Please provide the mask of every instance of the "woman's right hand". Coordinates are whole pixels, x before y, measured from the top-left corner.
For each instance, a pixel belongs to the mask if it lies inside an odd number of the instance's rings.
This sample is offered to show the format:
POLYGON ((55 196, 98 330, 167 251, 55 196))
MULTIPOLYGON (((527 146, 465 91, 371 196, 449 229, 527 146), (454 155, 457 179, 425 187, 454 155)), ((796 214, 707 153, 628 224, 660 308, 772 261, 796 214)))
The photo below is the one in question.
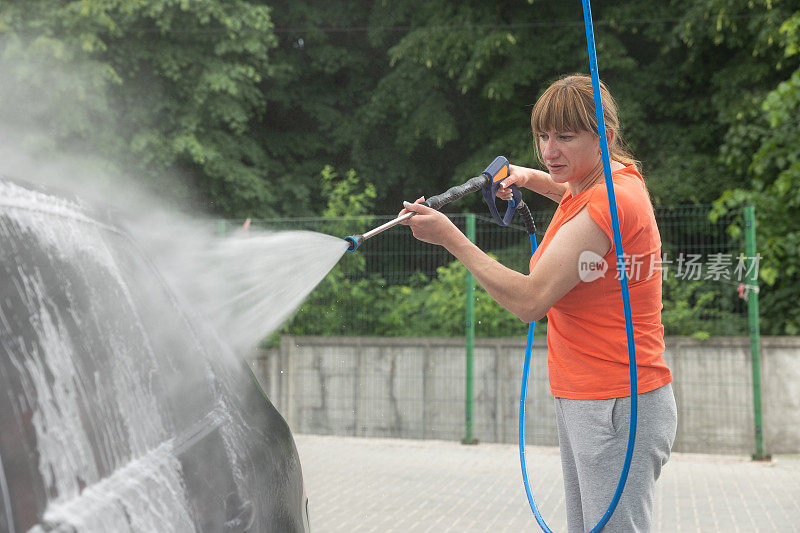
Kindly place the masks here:
POLYGON ((509 176, 504 179, 497 191, 496 196, 506 201, 510 200, 512 197, 512 192, 509 185, 515 184, 519 187, 526 187, 528 176, 531 170, 525 167, 517 166, 509 164, 509 176))

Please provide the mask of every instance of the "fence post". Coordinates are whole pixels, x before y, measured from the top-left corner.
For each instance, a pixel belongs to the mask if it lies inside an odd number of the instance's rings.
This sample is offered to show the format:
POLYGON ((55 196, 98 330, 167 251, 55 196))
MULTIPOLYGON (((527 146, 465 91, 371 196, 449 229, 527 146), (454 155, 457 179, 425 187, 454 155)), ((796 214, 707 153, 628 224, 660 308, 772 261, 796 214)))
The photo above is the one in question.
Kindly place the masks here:
POLYGON ((750 262, 746 271, 748 319, 751 356, 754 409, 755 443, 755 453, 751 456, 755 460, 769 460, 771 455, 765 454, 764 448, 761 393, 761 362, 758 287, 757 267, 758 263, 756 240, 756 220, 753 206, 746 206, 744 210, 745 228, 745 242, 746 254, 750 262))
MULTIPOLYGON (((473 437, 473 380, 475 321, 474 297, 475 281, 471 273, 467 270, 465 278, 465 326, 466 348, 466 367, 465 416, 465 435, 461 442, 465 444, 475 444, 479 441, 473 437)), ((470 213, 465 216, 466 235, 470 241, 474 243, 476 230, 475 215, 470 213)))

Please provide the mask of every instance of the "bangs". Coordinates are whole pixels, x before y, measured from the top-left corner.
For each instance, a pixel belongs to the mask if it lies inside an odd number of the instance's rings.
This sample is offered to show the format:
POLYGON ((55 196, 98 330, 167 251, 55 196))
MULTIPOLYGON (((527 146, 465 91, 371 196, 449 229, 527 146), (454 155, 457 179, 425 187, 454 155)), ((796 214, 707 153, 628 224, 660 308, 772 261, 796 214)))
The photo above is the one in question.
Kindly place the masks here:
POLYGON ((597 133, 597 127, 593 100, 589 98, 587 102, 586 92, 567 84, 556 83, 547 89, 534 106, 531 117, 531 126, 534 134, 540 133, 552 130, 559 132, 569 131, 574 132, 586 131, 592 133, 597 133))

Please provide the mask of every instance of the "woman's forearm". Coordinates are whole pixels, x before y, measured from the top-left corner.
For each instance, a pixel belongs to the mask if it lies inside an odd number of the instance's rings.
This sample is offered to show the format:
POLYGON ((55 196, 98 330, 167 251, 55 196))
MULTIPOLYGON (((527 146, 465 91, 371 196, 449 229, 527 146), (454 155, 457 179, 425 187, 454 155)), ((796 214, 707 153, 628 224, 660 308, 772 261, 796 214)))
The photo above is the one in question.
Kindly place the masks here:
POLYGON ((513 170, 518 171, 524 175, 524 180, 517 183, 556 202, 560 202, 568 187, 566 184, 561 184, 554 182, 548 173, 538 170, 525 167, 516 166, 513 170))
POLYGON ((534 286, 535 282, 531 277, 508 268, 486 254, 459 232, 460 236, 456 237, 446 244, 448 251, 464 264, 490 296, 502 306, 526 323, 536 321, 546 314, 547 310, 543 302, 539 302, 537 297, 539 293, 534 286))
POLYGON ((493 299, 524 322, 538 321, 554 305, 581 281, 578 265, 583 254, 590 250, 602 258, 612 246, 604 232, 591 218, 585 208, 560 228, 540 257, 529 275, 509 269, 483 252, 473 243, 442 213, 420 203, 424 199, 420 198, 414 205, 404 201, 404 209, 399 213, 413 212, 417 214, 403 222, 410 226, 416 239, 443 246, 463 264, 493 299))

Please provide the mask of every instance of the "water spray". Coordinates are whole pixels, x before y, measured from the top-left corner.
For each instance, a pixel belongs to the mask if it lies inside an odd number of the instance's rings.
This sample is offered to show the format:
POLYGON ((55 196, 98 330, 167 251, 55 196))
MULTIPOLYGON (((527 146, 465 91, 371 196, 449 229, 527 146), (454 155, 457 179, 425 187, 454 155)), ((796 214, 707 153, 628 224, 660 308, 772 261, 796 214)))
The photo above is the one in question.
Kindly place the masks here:
MULTIPOLYGON (((501 187, 502 181, 509 176, 509 163, 506 157, 499 156, 478 176, 474 177, 462 184, 452 187, 443 193, 424 200, 421 204, 436 210, 453 201, 473 192, 481 190, 484 200, 487 204, 494 219, 500 226, 509 226, 515 212, 519 211, 529 235, 535 234, 536 229, 529 209, 521 198, 521 194, 517 186, 513 184, 509 186, 513 196, 507 202, 505 214, 501 216, 495 201, 497 191, 501 187)), ((414 216, 416 212, 409 212, 371 230, 361 235, 352 235, 344 238, 348 243, 347 252, 353 252, 366 240, 414 216)))

